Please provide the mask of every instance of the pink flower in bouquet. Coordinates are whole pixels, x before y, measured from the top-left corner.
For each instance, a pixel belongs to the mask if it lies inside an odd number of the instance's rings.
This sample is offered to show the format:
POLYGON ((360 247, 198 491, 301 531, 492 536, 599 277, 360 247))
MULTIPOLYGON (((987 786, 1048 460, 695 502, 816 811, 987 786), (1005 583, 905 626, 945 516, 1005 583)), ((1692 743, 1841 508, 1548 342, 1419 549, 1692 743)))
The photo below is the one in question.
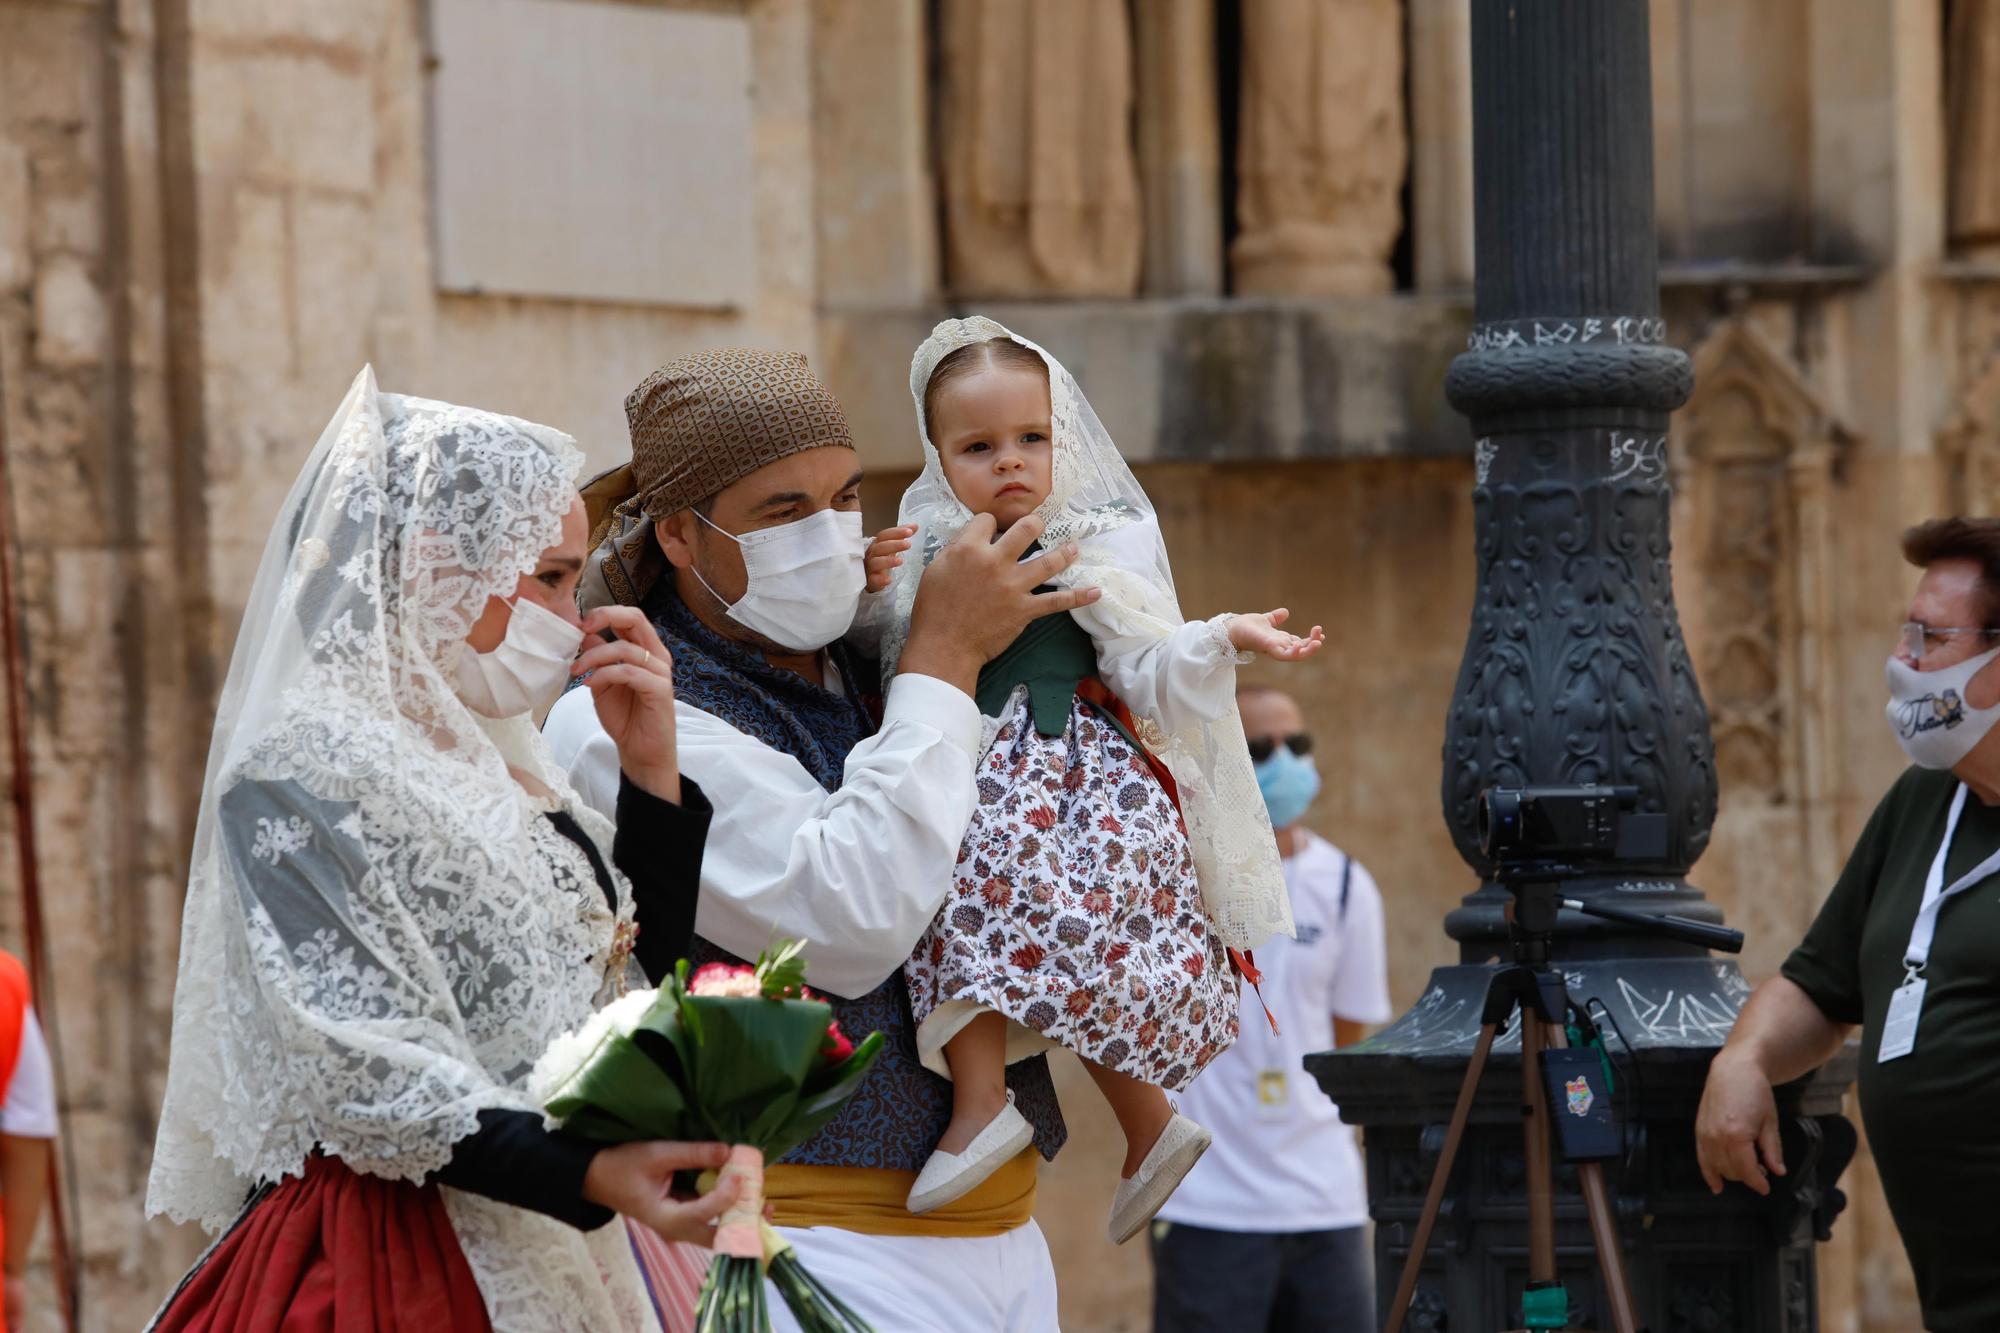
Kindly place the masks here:
POLYGON ((823 1057, 827 1063, 839 1063, 849 1058, 854 1053, 854 1046, 850 1039, 843 1033, 837 1020, 829 1022, 826 1044, 822 1048, 823 1057))
POLYGON ((688 994, 699 996, 756 998, 762 994, 762 985, 751 966, 719 963, 709 963, 696 970, 688 984, 688 994))

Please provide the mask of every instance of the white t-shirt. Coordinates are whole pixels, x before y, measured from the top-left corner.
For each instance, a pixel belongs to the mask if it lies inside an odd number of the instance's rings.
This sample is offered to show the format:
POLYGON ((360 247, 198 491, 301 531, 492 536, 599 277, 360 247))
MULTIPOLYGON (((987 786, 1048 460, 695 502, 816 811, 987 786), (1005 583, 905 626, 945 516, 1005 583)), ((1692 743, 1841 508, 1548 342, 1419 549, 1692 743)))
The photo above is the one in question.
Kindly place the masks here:
POLYGON ((34 1010, 31 1004, 25 1012, 16 1067, 5 1092, 4 1105, 0 1105, 0 1133, 29 1138, 56 1138, 59 1131, 52 1065, 34 1010))
POLYGON ((1334 1048, 1333 1019, 1378 1025, 1392 1017, 1387 988, 1381 893, 1367 870, 1322 838, 1302 830, 1299 852, 1283 862, 1298 938, 1277 937, 1256 953, 1263 993, 1282 1030, 1274 1036, 1250 986, 1241 987, 1241 1037, 1206 1068, 1180 1096, 1180 1110, 1212 1131, 1215 1141, 1158 1215, 1164 1220, 1229 1231, 1300 1232, 1354 1227, 1368 1222, 1365 1173, 1353 1132, 1302 1065, 1306 1055, 1334 1048), (1351 865, 1343 911, 1342 882, 1351 865))

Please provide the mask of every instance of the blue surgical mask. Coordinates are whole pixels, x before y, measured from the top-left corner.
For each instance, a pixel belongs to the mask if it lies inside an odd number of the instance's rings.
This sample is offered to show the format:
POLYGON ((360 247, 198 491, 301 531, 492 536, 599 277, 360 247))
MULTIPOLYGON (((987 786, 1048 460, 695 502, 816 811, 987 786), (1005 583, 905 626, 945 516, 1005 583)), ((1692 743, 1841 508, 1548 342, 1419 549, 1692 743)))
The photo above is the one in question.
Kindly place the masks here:
POLYGON ((1321 781, 1313 757, 1296 755, 1286 746, 1280 744, 1264 762, 1255 765, 1254 771, 1274 828, 1282 829, 1295 823, 1302 818, 1320 791, 1321 781))

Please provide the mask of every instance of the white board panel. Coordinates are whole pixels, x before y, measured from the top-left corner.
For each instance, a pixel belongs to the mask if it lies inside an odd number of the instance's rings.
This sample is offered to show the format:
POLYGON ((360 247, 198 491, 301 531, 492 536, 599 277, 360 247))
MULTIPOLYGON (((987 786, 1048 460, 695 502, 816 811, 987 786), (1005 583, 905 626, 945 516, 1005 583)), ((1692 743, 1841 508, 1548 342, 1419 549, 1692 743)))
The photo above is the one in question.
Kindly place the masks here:
POLYGON ((433 172, 438 281, 441 289, 710 308, 740 307, 751 302, 755 280, 750 22, 742 14, 598 0, 433 0, 433 172))

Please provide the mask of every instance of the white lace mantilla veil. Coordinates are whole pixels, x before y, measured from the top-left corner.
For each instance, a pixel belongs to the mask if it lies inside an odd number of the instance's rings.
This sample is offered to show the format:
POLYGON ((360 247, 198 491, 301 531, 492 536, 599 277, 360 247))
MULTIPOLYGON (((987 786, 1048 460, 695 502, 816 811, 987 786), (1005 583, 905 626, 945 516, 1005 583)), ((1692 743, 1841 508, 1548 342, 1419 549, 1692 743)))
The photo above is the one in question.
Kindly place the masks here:
MULTIPOLYGON (((467 709, 448 683, 466 634, 491 595, 508 595, 559 537, 583 458, 569 437, 546 427, 439 402, 382 394, 364 367, 307 461, 264 550, 215 719, 185 905, 169 1069, 146 1210, 217 1230, 238 1214, 255 1186, 300 1174, 316 1146, 359 1173, 414 1182, 443 1166, 486 1108, 538 1109, 522 1086, 550 1039, 582 1023, 605 993, 619 915, 629 919, 633 894, 620 880, 616 917, 586 867, 565 887, 552 872, 570 845, 509 773, 503 752, 539 775, 586 832, 608 851, 612 827, 569 790, 527 718, 492 725, 467 709)), ((621 1222, 587 1233, 530 1211, 445 1188, 446 1209, 498 1331, 658 1329, 621 1222)))
MULTIPOLYGON (((1080 544, 1080 557, 1055 582, 1101 587, 1103 597, 1094 611, 1119 623, 1122 633, 1167 637, 1184 625, 1160 528, 1149 499, 1071 375, 1048 351, 986 317, 941 321, 913 357, 910 382, 924 457, 924 471, 903 495, 898 522, 919 527, 910 557, 894 575, 882 654, 885 682, 896 670, 924 566, 973 516, 950 488, 924 418, 924 393, 940 360, 962 346, 1005 338, 1034 351, 1047 366, 1051 393, 1053 451, 1051 493, 1037 511, 1046 525, 1042 543, 1051 548, 1073 540, 1080 544), (1151 542, 1091 540, 1134 526, 1151 534, 1151 542)), ((1234 697, 1216 716, 1167 729, 1155 718, 1138 716, 1140 739, 1167 765, 1178 787, 1205 909, 1218 936, 1229 948, 1254 949, 1276 934, 1293 934, 1290 905, 1268 812, 1255 778, 1234 697)))

